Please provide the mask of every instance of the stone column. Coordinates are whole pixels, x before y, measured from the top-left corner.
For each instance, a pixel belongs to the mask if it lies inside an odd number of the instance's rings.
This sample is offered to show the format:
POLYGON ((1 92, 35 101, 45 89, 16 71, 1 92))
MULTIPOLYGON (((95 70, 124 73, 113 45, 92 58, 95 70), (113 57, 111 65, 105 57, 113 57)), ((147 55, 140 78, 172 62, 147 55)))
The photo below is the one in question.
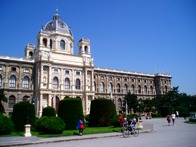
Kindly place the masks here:
POLYGON ((39 116, 43 115, 42 114, 42 103, 43 95, 41 93, 39 97, 40 97, 40 99, 39 104, 40 102, 39 107, 39 116))

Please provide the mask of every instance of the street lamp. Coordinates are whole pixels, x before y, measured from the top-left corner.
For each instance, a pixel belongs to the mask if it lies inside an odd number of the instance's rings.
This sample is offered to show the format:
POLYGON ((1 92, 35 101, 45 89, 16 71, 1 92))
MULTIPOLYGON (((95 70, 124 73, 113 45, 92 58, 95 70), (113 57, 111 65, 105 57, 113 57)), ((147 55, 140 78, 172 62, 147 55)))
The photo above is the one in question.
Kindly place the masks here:
POLYGON ((25 132, 24 136, 27 137, 33 136, 31 134, 31 126, 29 122, 29 107, 30 103, 29 102, 29 98, 27 98, 27 104, 28 102, 27 107, 27 114, 26 119, 25 132))
POLYGON ((126 118, 127 120, 128 110, 127 99, 126 101, 125 99, 125 106, 126 114, 126 118))

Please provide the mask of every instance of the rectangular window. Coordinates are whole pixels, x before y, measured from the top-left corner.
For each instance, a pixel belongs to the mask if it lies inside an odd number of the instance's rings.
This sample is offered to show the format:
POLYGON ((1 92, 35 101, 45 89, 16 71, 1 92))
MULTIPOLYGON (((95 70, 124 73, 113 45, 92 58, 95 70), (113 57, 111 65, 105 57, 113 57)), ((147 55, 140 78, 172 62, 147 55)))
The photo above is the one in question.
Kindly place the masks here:
POLYGON ((80 71, 76 71, 76 75, 81 75, 81 72, 80 71))
POLYGON ((110 82, 112 79, 111 75, 109 78, 110 82))
POLYGON ((47 66, 43 66, 43 70, 44 72, 48 72, 49 67, 47 66))
POLYGON ((54 68, 54 73, 58 73, 58 68, 54 68))
POLYGON ((87 71, 87 76, 91 76, 91 71, 87 71))
POLYGON ((30 69, 28 68, 24 68, 24 72, 27 73, 31 72, 30 71, 30 69))
POLYGON ((11 71, 14 72, 16 72, 16 67, 11 67, 11 71))
POLYGON ((65 70, 65 74, 70 74, 70 71, 69 70, 65 70))

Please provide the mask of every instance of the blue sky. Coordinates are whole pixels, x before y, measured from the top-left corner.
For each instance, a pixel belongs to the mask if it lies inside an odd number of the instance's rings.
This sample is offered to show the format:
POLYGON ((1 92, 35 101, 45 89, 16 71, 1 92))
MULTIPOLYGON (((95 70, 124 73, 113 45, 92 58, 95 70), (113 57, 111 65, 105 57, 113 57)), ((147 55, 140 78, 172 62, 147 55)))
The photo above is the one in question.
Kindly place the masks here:
POLYGON ((91 52, 94 59, 94 65, 97 67, 109 68, 148 73, 155 73, 160 72, 165 73, 169 72, 172 76, 172 86, 179 86, 179 92, 184 92, 191 95, 196 95, 196 0, 93 0, 42 0, 0 0, 0 30, 1 34, 0 38, 1 42, 0 51, 0 55, 7 56, 24 57, 24 49, 27 43, 32 43, 37 45, 37 35, 40 30, 48 21, 52 20, 53 15, 56 13, 56 8, 58 8, 61 19, 66 22, 71 29, 73 33, 75 41, 74 46, 74 52, 76 56, 78 52, 77 43, 83 37, 89 38, 91 42, 91 52))

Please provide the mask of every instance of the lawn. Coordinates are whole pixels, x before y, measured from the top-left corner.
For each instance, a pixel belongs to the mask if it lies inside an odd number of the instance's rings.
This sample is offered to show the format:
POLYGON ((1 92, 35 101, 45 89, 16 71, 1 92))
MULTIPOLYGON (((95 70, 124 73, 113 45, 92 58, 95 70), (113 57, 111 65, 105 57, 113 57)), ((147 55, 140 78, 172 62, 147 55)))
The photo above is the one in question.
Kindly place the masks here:
MULTIPOLYGON (((112 127, 87 127, 85 128, 83 133, 84 135, 87 134, 94 134, 105 133, 116 132, 120 132, 121 128, 120 127, 116 127, 110 126, 112 127)), ((32 136, 45 137, 56 137, 67 136, 71 136, 78 135, 78 132, 80 131, 76 130, 66 130, 61 134, 44 134, 37 132, 31 131, 32 136)), ((6 136, 23 136, 24 134, 24 132, 14 132, 9 135, 3 135, 6 136)), ((2 136, 0 136, 0 137, 4 137, 2 136)))

